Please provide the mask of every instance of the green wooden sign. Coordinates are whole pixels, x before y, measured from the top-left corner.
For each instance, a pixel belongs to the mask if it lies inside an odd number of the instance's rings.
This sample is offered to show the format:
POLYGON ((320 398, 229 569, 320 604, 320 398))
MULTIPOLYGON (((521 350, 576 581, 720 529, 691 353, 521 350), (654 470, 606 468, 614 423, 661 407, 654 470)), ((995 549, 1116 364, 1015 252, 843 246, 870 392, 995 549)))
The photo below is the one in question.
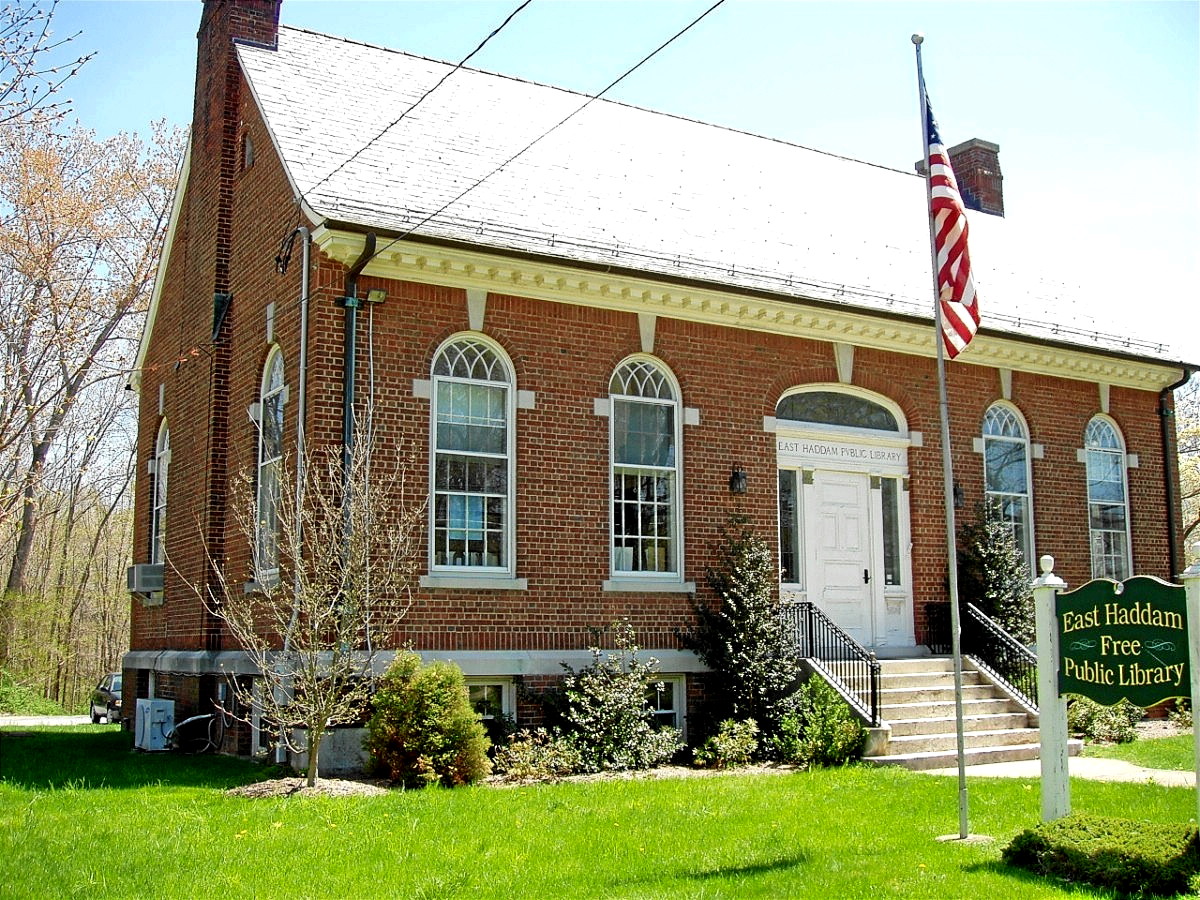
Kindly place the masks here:
POLYGON ((1120 583, 1105 579, 1092 581, 1075 590, 1057 595, 1056 605, 1061 659, 1059 674, 1059 693, 1079 694, 1103 705, 1114 705, 1124 698, 1144 708, 1169 698, 1190 697, 1190 679, 1185 589, 1153 577, 1137 576, 1120 583))

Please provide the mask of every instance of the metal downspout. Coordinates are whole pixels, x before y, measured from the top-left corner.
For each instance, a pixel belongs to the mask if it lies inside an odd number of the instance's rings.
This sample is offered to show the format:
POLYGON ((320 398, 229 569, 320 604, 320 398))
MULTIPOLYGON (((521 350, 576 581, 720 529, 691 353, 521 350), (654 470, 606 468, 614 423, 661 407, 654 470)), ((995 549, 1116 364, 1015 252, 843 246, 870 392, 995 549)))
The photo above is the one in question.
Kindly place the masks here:
POLYGON ((1178 537, 1178 525, 1176 518, 1177 485, 1178 465, 1171 460, 1172 432, 1174 425, 1173 405, 1169 406, 1167 400, 1172 396, 1174 391, 1187 383, 1197 370, 1184 365, 1182 378, 1175 383, 1163 388, 1159 396, 1160 433, 1163 453, 1163 467, 1167 506, 1168 546, 1169 556, 1169 575, 1176 578, 1183 568, 1177 551, 1178 537))
POLYGON ((345 536, 349 538, 351 493, 350 488, 351 464, 355 441, 355 419, 354 414, 356 357, 357 310, 360 304, 357 293, 357 283, 359 275, 375 254, 376 236, 374 232, 368 232, 365 236, 363 251, 346 274, 344 296, 340 299, 345 311, 344 330, 343 434, 342 439, 342 505, 345 536))

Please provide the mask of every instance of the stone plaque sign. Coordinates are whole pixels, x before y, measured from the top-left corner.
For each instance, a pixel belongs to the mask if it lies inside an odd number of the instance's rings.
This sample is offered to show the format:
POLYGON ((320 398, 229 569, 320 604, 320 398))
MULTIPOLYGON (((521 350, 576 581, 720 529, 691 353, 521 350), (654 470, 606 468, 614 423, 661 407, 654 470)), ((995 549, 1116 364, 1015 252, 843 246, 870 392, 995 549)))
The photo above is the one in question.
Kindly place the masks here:
POLYGON ((1103 705, 1114 705, 1124 698, 1139 706, 1147 707, 1169 698, 1190 696, 1190 674, 1185 589, 1151 577, 1136 576, 1122 583, 1096 579, 1073 591, 1057 595, 1056 606, 1061 658, 1058 683, 1060 692, 1081 695, 1103 705))

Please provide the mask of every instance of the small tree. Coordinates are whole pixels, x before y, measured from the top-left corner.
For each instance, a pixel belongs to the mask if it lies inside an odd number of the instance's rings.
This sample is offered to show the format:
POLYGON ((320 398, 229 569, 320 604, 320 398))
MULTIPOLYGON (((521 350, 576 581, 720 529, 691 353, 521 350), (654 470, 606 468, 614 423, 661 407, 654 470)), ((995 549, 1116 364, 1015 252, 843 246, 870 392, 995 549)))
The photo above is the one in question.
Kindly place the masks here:
MULTIPOLYGON (((268 725, 278 729, 280 742, 294 752, 308 752, 307 784, 316 784, 321 744, 329 728, 361 720, 373 687, 375 656, 394 633, 408 608, 417 564, 417 540, 423 521, 424 502, 405 505, 402 465, 384 472, 373 470, 372 442, 363 439, 354 447, 345 484, 338 447, 306 458, 298 486, 281 477, 278 498, 278 573, 252 566, 250 590, 225 566, 216 566, 223 592, 208 603, 248 655, 265 687, 257 693, 239 679, 229 679, 242 709, 257 710, 268 725), (293 739, 292 726, 307 729, 307 741, 293 739), (342 503, 343 485, 350 498, 342 503)), ((243 479, 233 511, 236 522, 249 546, 261 548, 258 513, 249 482, 243 479)))
POLYGON ((718 719, 756 720, 765 739, 775 735, 784 716, 793 709, 801 673, 795 649, 779 613, 779 606, 772 592, 779 579, 769 545, 755 533, 746 516, 734 515, 723 530, 718 564, 707 571, 707 581, 719 601, 714 605, 696 602, 697 625, 691 632, 679 634, 683 643, 717 674, 720 692, 718 719))
POLYGON ((998 506, 993 503, 979 507, 975 521, 961 528, 959 534, 958 573, 959 595, 962 602, 976 605, 1019 641, 1028 644, 1034 641, 1034 612, 1030 569, 1019 548, 1012 527, 1002 518, 998 506))

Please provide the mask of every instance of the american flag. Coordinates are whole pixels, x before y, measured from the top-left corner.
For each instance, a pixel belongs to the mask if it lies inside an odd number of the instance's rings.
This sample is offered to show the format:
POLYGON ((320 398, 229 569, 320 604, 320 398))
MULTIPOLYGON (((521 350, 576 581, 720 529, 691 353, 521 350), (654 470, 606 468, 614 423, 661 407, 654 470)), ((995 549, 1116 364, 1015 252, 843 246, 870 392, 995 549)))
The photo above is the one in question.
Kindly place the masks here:
POLYGON ((941 306, 942 337, 947 357, 952 360, 966 347, 976 333, 980 319, 979 309, 972 276, 967 242, 968 226, 961 197, 946 149, 943 144, 926 93, 925 97, 930 195, 930 213, 933 223, 933 239, 936 258, 938 300, 941 306))

